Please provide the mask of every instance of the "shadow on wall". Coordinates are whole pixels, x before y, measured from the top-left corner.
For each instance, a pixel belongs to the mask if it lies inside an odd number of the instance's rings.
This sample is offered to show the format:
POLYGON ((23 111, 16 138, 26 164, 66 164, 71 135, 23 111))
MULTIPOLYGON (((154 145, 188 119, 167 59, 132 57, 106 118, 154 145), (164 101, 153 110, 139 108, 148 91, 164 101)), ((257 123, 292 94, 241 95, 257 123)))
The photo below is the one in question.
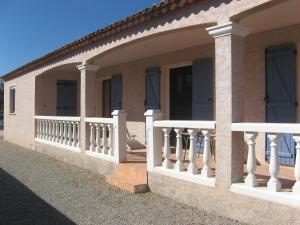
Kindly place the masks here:
POLYGON ((53 225, 57 224, 62 225, 75 225, 75 223, 51 206, 35 194, 29 189, 16 179, 2 169, 0 169, 0 224, 11 225, 26 225, 33 224, 48 225, 53 225))

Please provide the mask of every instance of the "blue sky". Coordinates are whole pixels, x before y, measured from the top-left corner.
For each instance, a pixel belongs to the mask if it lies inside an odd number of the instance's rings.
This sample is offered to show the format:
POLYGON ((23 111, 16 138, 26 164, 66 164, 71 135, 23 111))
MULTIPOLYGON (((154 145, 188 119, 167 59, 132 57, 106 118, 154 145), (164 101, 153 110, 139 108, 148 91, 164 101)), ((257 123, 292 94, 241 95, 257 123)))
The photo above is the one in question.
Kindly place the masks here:
POLYGON ((115 0, 111 1, 99 0, 0 0, 0 77, 22 65, 48 53, 66 44, 87 34, 134 13, 159 1, 160 0, 115 0))

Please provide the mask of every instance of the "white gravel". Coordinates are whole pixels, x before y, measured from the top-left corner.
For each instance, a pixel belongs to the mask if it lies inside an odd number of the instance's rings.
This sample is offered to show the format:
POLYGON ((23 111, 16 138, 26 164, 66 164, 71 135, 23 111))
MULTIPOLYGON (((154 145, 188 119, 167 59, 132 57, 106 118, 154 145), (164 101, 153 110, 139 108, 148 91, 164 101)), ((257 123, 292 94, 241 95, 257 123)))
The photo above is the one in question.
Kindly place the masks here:
POLYGON ((177 202, 150 192, 143 194, 132 194, 112 188, 106 184, 104 178, 91 172, 59 161, 45 155, 6 143, 0 140, 0 225, 42 225, 47 224, 51 225, 72 224, 89 225, 94 224, 129 225, 133 224, 184 225, 192 224, 215 225, 237 225, 242 223, 213 215, 200 210, 177 202))

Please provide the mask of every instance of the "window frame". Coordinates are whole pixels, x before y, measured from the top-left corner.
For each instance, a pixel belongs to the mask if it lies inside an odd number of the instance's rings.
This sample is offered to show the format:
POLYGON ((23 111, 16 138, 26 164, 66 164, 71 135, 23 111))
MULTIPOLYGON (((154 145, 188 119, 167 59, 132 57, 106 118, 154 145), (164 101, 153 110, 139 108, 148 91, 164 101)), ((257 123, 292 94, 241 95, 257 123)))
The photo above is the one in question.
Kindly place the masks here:
POLYGON ((9 114, 11 115, 15 115, 16 113, 16 85, 13 85, 9 87, 9 114), (14 91, 14 96, 12 99, 12 91, 14 91))

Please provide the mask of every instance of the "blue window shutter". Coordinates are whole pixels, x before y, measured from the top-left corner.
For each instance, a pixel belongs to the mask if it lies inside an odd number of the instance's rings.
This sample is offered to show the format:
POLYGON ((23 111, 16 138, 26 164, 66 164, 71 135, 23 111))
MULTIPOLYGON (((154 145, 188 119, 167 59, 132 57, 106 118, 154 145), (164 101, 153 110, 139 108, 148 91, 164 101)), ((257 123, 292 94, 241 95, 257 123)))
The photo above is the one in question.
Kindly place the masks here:
MULTIPOLYGON (((265 57, 266 63, 266 121, 274 123, 295 123, 296 121, 296 48, 292 43, 267 48, 265 57)), ((295 155, 295 146, 292 134, 283 134, 278 144, 279 152, 278 151, 279 159, 279 163, 287 165, 294 165, 295 155)), ((266 143, 266 160, 268 161, 270 157, 270 150, 269 141, 267 138, 266 143)))
POLYGON ((112 76, 111 83, 111 107, 112 111, 115 110, 122 110, 122 74, 119 74, 112 76))
POLYGON ((192 80, 193 84, 192 89, 193 94, 192 95, 192 120, 213 120, 213 58, 205 58, 203 59, 197 59, 193 61, 192 80))
POLYGON ((160 101, 160 78, 161 72, 159 67, 154 67, 146 69, 145 88, 145 101, 144 105, 146 110, 151 109, 159 109, 161 108, 160 101))

